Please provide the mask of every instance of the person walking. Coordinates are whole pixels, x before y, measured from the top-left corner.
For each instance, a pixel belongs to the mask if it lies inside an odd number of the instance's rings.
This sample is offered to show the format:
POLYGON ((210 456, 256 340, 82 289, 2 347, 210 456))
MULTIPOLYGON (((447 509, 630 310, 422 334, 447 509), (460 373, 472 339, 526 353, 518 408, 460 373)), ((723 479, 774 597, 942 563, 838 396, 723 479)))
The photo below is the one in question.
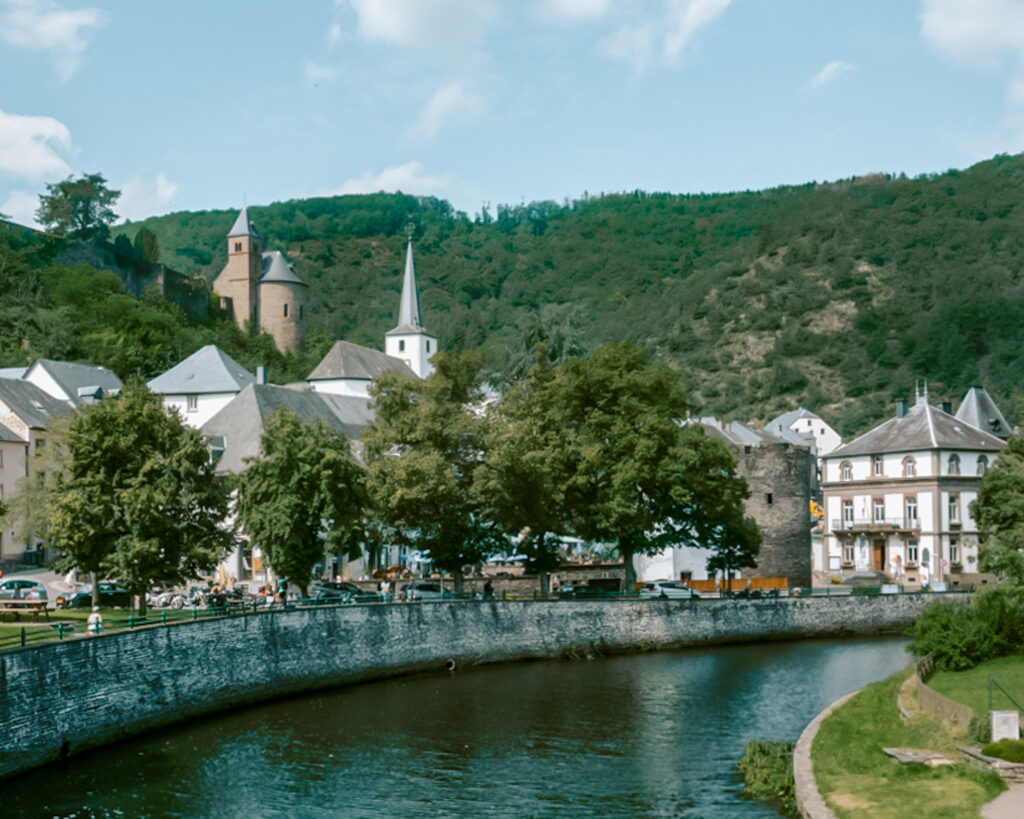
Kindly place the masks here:
POLYGON ((94 606, 87 620, 87 633, 93 636, 100 634, 103 628, 102 617, 98 606, 94 606))

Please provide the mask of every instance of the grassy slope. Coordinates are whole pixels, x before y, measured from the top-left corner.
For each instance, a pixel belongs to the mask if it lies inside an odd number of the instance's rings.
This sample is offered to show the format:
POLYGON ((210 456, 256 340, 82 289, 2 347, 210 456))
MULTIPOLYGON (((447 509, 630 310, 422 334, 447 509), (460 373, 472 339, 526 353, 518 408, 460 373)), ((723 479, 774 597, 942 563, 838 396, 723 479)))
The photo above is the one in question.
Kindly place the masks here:
POLYGON ((814 770, 819 790, 838 817, 871 817, 902 819, 907 816, 952 817, 976 816, 982 806, 1004 790, 1005 786, 997 773, 979 771, 965 764, 934 768, 921 765, 903 765, 883 754, 882 747, 908 747, 942 751, 953 751, 953 740, 934 720, 923 716, 906 725, 902 724, 896 701, 898 689, 910 672, 906 671, 864 689, 824 721, 812 747, 814 770))
MULTIPOLYGON (((932 676, 928 683, 931 688, 944 695, 973 708, 976 715, 985 715, 988 710, 988 679, 990 675, 1019 703, 1024 704, 1024 656, 1016 655, 996 659, 983 663, 968 671, 956 672, 939 671, 932 676)), ((996 710, 1016 708, 997 688, 993 690, 993 706, 996 710)))

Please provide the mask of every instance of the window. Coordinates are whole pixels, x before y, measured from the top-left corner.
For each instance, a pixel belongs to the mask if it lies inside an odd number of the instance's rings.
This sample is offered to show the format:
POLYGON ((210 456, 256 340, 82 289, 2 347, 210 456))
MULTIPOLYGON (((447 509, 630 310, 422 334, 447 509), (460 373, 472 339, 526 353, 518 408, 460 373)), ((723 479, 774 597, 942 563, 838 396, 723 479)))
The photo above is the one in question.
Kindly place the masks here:
POLYGON ((845 461, 840 465, 841 475, 841 481, 848 481, 852 479, 852 466, 849 461, 845 461))
POLYGON ((240 242, 235 242, 234 245, 234 252, 241 252, 242 250, 242 243, 240 242))
POLYGON ((849 543, 844 544, 843 555, 843 559, 845 563, 849 564, 853 564, 854 560, 854 549, 853 544, 848 542, 849 543))
POLYGON ((304 306, 300 304, 299 309, 299 320, 303 319, 304 315, 304 306))
POLYGON ((41 450, 45 449, 46 441, 44 437, 38 437, 35 441, 35 451, 36 455, 39 455, 41 450))
POLYGON ((288 305, 286 302, 283 306, 283 313, 284 317, 288 317, 288 305))
POLYGON ((843 503, 843 518, 844 526, 848 527, 852 526, 854 518, 853 517, 853 500, 845 500, 843 503))
POLYGON ((773 501, 773 497, 772 493, 766 493, 766 504, 768 505, 772 505, 773 501))
POLYGON ((959 563, 959 548, 958 539, 954 537, 955 538, 950 538, 949 551, 949 557, 950 563, 959 563))
POLYGON ((959 455, 953 454, 949 456, 948 463, 947 474, 952 475, 960 475, 960 460, 959 455))
POLYGON ((881 455, 876 455, 872 457, 872 476, 883 476, 883 459, 881 455))
POLYGON ((908 456, 903 461, 903 477, 916 477, 916 462, 913 457, 908 456))
POLYGON ((950 494, 948 497, 948 511, 950 523, 955 523, 959 521, 959 494, 950 494))
POLYGON ((908 541, 907 548, 907 564, 916 564, 918 560, 918 541, 913 539, 908 541))
POLYGON ((46 471, 38 471, 36 474, 36 478, 38 486, 42 487, 45 483, 46 475, 46 471))
POLYGON ((917 496, 907 496, 905 499, 905 509, 906 525, 910 528, 916 528, 918 522, 917 505, 917 496))
POLYGON ((876 498, 873 500, 874 520, 876 523, 880 523, 884 522, 885 516, 885 505, 884 498, 876 498))
POLYGON ((922 565, 926 566, 930 566, 930 552, 929 548, 925 547, 922 551, 922 565))
POLYGON ((988 464, 988 458, 984 455, 980 455, 977 462, 976 474, 979 476, 983 476, 987 470, 988 464))
POLYGON ((0 449, 0 467, 4 466, 3 465, 3 451, 4 450, 0 449))
POLYGON ((193 394, 187 396, 187 412, 193 412, 197 411, 198 407, 198 396, 193 394))
POLYGON ((405 348, 405 341, 403 340, 399 340, 399 352, 404 352, 405 348))

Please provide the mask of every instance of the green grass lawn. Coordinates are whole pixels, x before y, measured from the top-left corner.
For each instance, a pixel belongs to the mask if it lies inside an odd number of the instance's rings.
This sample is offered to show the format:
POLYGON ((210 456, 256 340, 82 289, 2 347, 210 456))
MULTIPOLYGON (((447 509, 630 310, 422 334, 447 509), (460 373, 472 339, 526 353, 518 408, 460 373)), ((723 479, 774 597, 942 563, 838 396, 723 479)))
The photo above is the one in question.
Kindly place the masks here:
MULTIPOLYGON (((1024 708, 1024 655, 1013 655, 984 662, 971 670, 956 672, 938 671, 928 680, 928 685, 936 691, 974 709, 976 716, 984 716, 989 709, 988 696, 988 679, 990 675, 1024 708)), ((1008 710, 1017 707, 997 688, 993 688, 992 707, 996 710, 1008 710)))
POLYGON ((901 819, 908 816, 951 817, 977 816, 982 806, 1006 788, 998 774, 975 769, 966 764, 933 768, 923 765, 903 765, 884 754, 882 747, 907 747, 954 753, 955 742, 936 719, 924 714, 915 716, 908 726, 901 721, 896 699, 899 688, 912 672, 908 669, 884 681, 868 686, 825 720, 812 746, 814 772, 819 790, 838 817, 891 817, 901 819))

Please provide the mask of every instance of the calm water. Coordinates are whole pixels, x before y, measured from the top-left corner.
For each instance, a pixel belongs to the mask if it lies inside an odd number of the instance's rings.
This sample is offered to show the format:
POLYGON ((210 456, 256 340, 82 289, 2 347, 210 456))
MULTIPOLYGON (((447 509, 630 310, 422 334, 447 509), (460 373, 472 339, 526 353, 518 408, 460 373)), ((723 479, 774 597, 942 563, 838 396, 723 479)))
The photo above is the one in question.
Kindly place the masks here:
POLYGON ((240 711, 102 750, 0 785, 2 812, 9 817, 236 817, 641 816, 733 817, 777 815, 760 805, 743 800, 735 764, 748 737, 794 739, 815 714, 835 698, 908 665, 905 640, 878 639, 765 644, 613 658, 588 662, 550 662, 474 670, 363 685, 240 711))

